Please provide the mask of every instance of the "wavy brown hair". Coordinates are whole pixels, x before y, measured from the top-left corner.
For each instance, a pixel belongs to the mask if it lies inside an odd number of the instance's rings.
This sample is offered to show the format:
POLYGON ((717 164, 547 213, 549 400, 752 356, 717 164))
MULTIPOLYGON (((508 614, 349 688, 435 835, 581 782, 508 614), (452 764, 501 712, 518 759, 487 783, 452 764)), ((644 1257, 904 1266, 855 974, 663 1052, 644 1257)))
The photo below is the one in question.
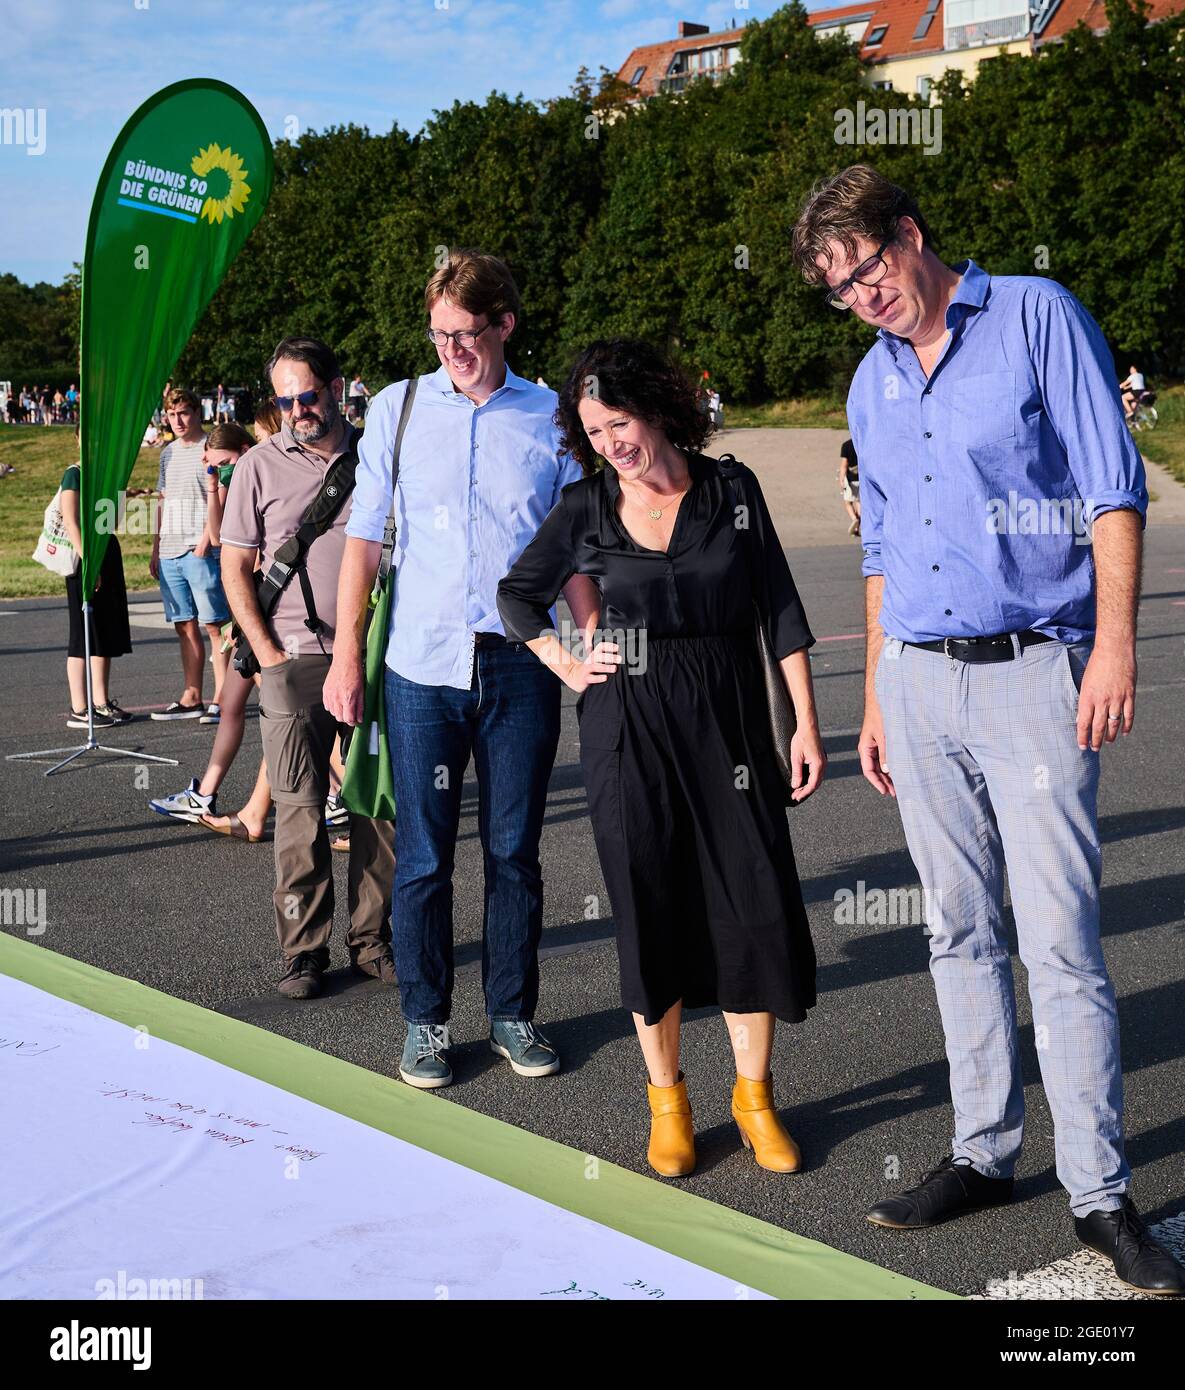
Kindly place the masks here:
POLYGON ((256 438, 258 438, 259 427, 266 431, 269 436, 279 433, 282 426, 282 417, 274 401, 269 398, 260 403, 255 410, 254 423, 256 427, 256 438))
POLYGON ((833 259, 832 242, 837 243, 848 259, 855 258, 860 236, 877 244, 895 237, 902 217, 910 217, 921 231, 924 246, 933 247, 931 232, 913 196, 868 165, 857 163, 816 184, 806 198, 791 236, 791 256, 809 285, 823 284, 826 274, 818 266, 821 259, 829 269, 833 259))
POLYGON ((473 248, 453 248, 449 250, 447 263, 436 270, 425 288, 425 308, 429 314, 439 299, 446 297, 465 311, 476 316, 484 314, 491 324, 501 324, 509 313, 519 322, 522 316, 520 295, 512 275, 504 261, 492 255, 473 248))
POLYGON ((197 395, 192 391, 186 388, 173 388, 168 392, 165 402, 165 410, 172 409, 180 405, 185 405, 200 416, 201 408, 197 395))
POLYGON ((682 369, 662 350, 640 339, 616 338, 595 341, 577 357, 561 390, 554 421, 561 434, 561 448, 579 461, 586 476, 596 472, 598 455, 588 440, 579 412, 580 401, 590 396, 663 432, 670 443, 687 452, 698 452, 712 432, 710 417, 698 406, 696 389, 682 369))

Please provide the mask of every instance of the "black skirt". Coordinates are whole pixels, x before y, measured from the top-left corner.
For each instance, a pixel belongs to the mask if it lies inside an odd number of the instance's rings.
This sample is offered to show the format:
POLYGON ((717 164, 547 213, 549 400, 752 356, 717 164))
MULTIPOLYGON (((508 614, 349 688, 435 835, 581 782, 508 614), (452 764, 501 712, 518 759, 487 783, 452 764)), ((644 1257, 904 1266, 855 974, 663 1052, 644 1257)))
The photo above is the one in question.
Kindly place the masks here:
MULTIPOLYGON (((109 540, 100 571, 98 587, 91 599, 91 656, 112 658, 131 653, 129 614, 121 550, 116 536, 112 535, 109 540)), ((65 578, 69 615, 69 657, 85 658, 80 576, 77 572, 65 578)))
POLYGON ((596 844, 616 926, 623 1004, 653 1026, 677 1000, 689 1008, 712 1005, 734 1013, 768 1012, 787 1022, 800 1022, 815 1002, 815 957, 787 825, 786 787, 777 769, 754 636, 746 634, 650 639, 643 671, 621 666, 606 683, 590 686, 578 700, 582 759, 596 844))

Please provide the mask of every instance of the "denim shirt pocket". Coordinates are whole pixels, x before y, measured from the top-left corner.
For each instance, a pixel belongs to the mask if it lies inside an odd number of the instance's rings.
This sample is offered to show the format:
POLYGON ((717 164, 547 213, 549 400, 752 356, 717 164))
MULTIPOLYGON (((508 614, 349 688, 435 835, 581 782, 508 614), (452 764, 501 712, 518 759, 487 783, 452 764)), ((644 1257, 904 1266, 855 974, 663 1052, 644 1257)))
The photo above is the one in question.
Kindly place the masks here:
POLYGON ((997 371, 960 379, 949 386, 946 396, 949 413, 950 437, 953 443, 964 446, 977 461, 990 461, 995 457, 1006 461, 1013 453, 1009 443, 1017 434, 1016 388, 1015 375, 1012 371, 997 371))

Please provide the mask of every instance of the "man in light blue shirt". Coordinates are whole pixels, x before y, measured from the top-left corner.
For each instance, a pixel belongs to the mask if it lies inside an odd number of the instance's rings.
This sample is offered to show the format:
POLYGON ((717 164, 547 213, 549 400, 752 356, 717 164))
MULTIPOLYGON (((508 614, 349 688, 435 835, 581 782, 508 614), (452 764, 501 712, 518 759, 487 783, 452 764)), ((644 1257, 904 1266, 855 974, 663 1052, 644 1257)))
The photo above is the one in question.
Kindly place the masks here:
POLYGON ((1024 1096, 1003 896, 1006 869, 1021 958, 1026 963, 1040 1069, 1054 1121, 1057 1175, 1068 1191, 1078 1240, 1111 1258, 1120 1279, 1148 1293, 1185 1292, 1185 1271, 1149 1237, 1128 1194, 1116 1004, 1100 943, 1099 749, 1132 728, 1136 678, 1135 639, 1143 519, 1148 502, 1143 466, 1124 425, 1110 353, 1093 318, 1063 286, 1039 277, 991 276, 969 260, 950 267, 937 257, 924 216, 910 195, 867 166, 856 165, 815 188, 794 228, 794 260, 835 309, 848 309, 880 331, 851 383, 847 416, 860 461, 867 634, 865 713, 859 744, 863 774, 881 794, 895 795, 927 904, 931 969, 946 1037, 955 1123, 951 1150, 914 1188, 874 1203, 867 1218, 885 1229, 916 1228, 1010 1201, 1023 1132, 1024 1096))
MULTIPOLYGON (((419 381, 402 443, 395 496, 395 588, 386 658, 386 707, 397 809, 392 934, 407 1034, 399 1072, 410 1085, 434 1089, 452 1081, 448 1030, 453 982, 452 875, 464 774, 472 754, 479 788, 479 830, 485 858, 483 981, 492 1048, 521 1075, 542 1076, 559 1070, 559 1055, 532 1023, 538 992, 537 949, 543 923, 539 847, 547 789, 559 736, 560 682, 522 643, 507 643, 496 604, 497 587, 567 486, 582 476, 578 463, 559 454, 555 392, 520 379, 505 363, 505 345, 520 314, 518 293, 507 266, 491 255, 456 249, 425 289, 428 332, 443 365, 419 381)), ((376 394, 367 412, 338 596, 339 629, 323 700, 340 721, 357 726, 362 718, 361 626, 391 505, 393 442, 409 383, 403 380, 376 394)), ((576 577, 563 592, 581 626, 596 603, 589 581, 576 577)))
MULTIPOLYGON (((396 501, 395 587, 386 663, 393 672, 420 684, 469 691, 473 677, 474 652, 482 635, 504 634, 494 598, 508 556, 517 559, 559 497, 562 488, 582 476, 578 463, 557 457, 557 432, 553 422, 556 393, 523 380, 503 362, 504 382, 481 404, 454 386, 448 364, 421 378, 402 446, 396 501)), ((391 461, 394 438, 408 382, 390 384, 373 398, 360 447, 352 514, 346 535, 380 543, 391 506, 391 461)))

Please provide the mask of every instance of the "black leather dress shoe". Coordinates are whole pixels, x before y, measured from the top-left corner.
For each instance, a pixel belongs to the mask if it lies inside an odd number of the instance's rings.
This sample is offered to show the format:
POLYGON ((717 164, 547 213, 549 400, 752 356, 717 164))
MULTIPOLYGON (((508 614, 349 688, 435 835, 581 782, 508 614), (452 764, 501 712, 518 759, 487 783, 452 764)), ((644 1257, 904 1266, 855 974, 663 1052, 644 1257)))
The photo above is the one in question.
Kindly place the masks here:
POLYGON ((1005 1204, 1011 1201, 1013 1193, 1013 1178, 988 1178, 973 1168, 970 1161, 947 1155, 935 1169, 923 1174, 919 1185, 897 1196, 886 1198, 875 1204, 867 1213, 867 1220, 880 1226, 896 1229, 913 1229, 935 1225, 981 1208, 1005 1204))
POLYGON ((1096 1210, 1074 1220, 1076 1235, 1083 1244, 1112 1260, 1118 1278, 1130 1287, 1148 1294, 1179 1295, 1185 1292, 1185 1268, 1150 1237, 1130 1197, 1125 1197, 1123 1206, 1115 1211, 1096 1210))

